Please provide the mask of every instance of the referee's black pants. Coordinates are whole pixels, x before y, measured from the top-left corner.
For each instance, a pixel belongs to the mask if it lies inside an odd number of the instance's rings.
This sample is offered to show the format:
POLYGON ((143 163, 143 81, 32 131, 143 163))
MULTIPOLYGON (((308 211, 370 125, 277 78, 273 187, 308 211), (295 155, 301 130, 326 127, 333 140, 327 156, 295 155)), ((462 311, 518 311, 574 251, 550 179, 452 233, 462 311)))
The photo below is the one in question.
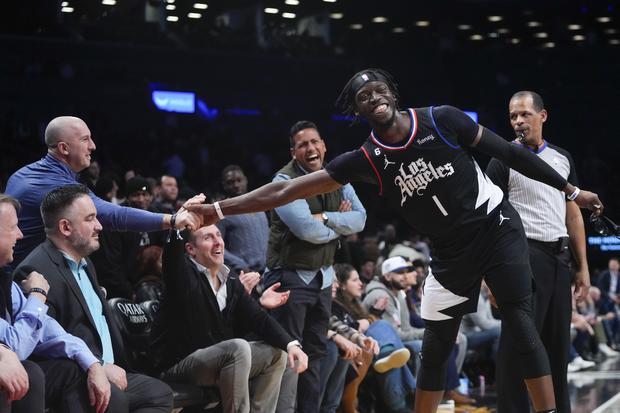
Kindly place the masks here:
MULTIPOLYGON (((572 309, 571 284, 571 276, 569 268, 570 254, 568 250, 558 252, 549 244, 528 240, 530 256, 530 263, 534 277, 535 287, 533 307, 536 326, 548 355, 551 368, 556 404, 557 413, 571 413, 567 379, 567 368, 570 343, 570 325, 572 309)), ((518 374, 520 370, 515 350, 509 337, 502 328, 497 364, 498 413, 521 413, 530 411, 527 389, 523 380, 518 374)))

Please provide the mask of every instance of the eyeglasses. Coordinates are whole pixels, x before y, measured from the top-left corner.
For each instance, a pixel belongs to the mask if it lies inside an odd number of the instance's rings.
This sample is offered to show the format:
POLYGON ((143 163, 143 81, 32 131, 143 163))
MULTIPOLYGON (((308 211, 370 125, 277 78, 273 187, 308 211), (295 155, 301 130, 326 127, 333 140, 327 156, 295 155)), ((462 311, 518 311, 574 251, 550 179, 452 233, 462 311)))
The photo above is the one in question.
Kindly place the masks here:
POLYGON ((620 238, 620 227, 607 217, 602 215, 597 216, 593 214, 590 217, 590 223, 592 224, 594 231, 601 235, 606 236, 614 236, 620 238))

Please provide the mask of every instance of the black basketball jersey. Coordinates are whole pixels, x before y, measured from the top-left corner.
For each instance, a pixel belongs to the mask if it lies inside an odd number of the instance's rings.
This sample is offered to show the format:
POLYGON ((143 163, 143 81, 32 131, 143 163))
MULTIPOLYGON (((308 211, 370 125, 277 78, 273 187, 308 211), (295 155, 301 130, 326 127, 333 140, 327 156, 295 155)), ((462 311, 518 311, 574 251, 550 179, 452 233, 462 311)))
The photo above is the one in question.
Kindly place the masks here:
MULTIPOLYGON (((436 249, 449 248, 467 241, 462 238, 471 235, 480 228, 503 199, 503 192, 486 176, 468 151, 458 144, 458 127, 443 120, 441 131, 437 126, 432 107, 408 109, 411 122, 409 137, 398 146, 383 144, 373 131, 360 149, 369 164, 369 173, 375 175, 377 179, 371 179, 379 186, 379 191, 413 228, 431 238, 436 249)), ((343 162, 332 161, 335 165, 326 167, 331 176, 341 182, 347 163, 343 154, 343 162)), ((361 180, 359 174, 350 177, 352 181, 361 180)), ((356 153, 350 153, 351 160, 355 157, 360 158, 356 153)))

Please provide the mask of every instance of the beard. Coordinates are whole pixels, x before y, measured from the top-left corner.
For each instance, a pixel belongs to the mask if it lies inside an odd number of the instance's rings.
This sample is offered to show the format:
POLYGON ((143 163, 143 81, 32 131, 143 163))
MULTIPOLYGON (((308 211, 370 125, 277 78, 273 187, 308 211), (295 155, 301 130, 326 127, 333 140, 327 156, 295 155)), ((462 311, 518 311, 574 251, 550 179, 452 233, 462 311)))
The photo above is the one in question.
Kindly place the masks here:
POLYGON ((87 257, 93 252, 99 249, 100 246, 99 241, 89 238, 84 237, 79 234, 75 233, 71 233, 68 239, 72 247, 83 257, 87 257))
POLYGON ((406 287, 403 282, 398 282, 393 280, 389 280, 383 277, 382 276, 382 281, 384 284, 388 289, 397 290, 404 290, 406 287))

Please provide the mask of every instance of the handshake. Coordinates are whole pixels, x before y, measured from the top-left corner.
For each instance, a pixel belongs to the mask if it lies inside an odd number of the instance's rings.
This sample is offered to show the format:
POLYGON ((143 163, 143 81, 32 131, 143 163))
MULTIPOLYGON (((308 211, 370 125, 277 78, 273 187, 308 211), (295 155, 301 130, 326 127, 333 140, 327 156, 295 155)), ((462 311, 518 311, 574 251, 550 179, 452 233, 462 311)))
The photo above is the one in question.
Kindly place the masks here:
POLYGON ((180 209, 173 215, 168 217, 167 224, 169 228, 180 229, 187 229, 191 231, 198 229, 204 226, 212 225, 219 221, 218 215, 213 204, 205 204, 206 197, 202 192, 186 201, 180 209))

